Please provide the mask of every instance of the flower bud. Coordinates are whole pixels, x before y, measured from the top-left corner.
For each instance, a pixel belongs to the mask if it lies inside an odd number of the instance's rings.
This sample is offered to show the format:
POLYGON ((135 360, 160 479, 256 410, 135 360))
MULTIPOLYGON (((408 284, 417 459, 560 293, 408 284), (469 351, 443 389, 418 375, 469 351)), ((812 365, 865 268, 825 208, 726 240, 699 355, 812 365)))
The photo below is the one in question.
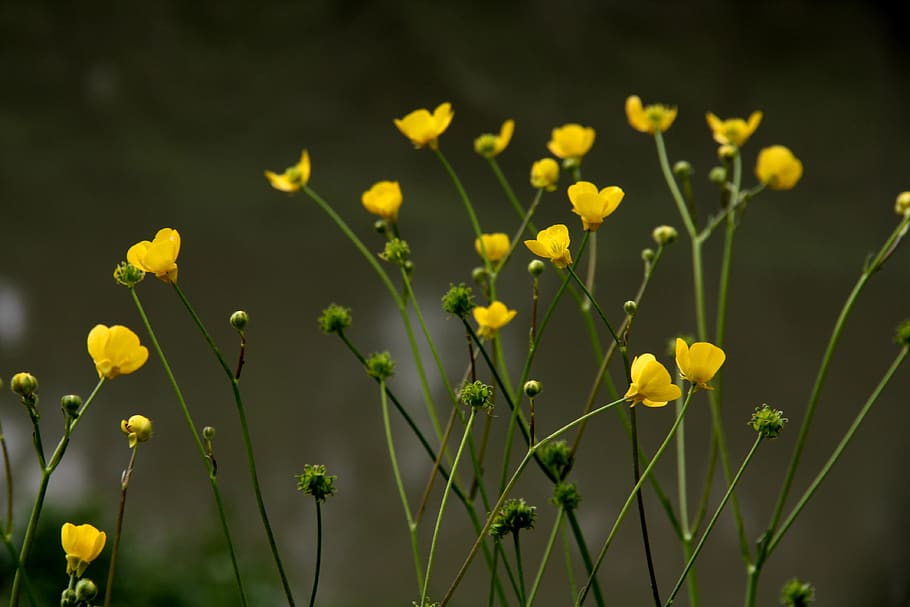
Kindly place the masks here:
POLYGON ((497 140, 497 136, 493 134, 483 134, 475 139, 474 144, 475 152, 485 157, 492 158, 496 149, 497 140))
POLYGON ((808 607, 811 603, 815 602, 815 589, 811 584, 803 582, 796 578, 793 578, 786 583, 782 589, 780 600, 781 604, 787 607, 808 607))
POLYGON ((216 432, 215 428, 211 426, 205 426, 202 431, 204 439, 210 441, 214 439, 216 432))
POLYGON ((898 345, 910 347, 910 319, 909 319, 902 322, 897 328, 895 336, 895 341, 898 345))
POLYGON ((247 325, 249 320, 248 313, 242 310, 238 310, 231 314, 229 321, 232 327, 239 331, 243 331, 247 325))
POLYGON ((539 458, 543 465, 552 472, 556 478, 562 478, 570 466, 572 461, 572 457, 571 450, 566 441, 561 440, 548 442, 538 449, 539 458))
POLYGON ((407 260, 406 260, 402 266, 403 270, 409 275, 414 271, 415 265, 413 261, 409 259, 407 260))
POLYGON ((365 361, 367 371, 370 376, 380 380, 386 380, 394 374, 394 369, 395 363, 388 352, 372 353, 365 361))
POLYGON ((410 255, 410 250, 407 242, 398 238, 394 238, 386 243, 383 253, 379 254, 380 258, 391 263, 402 266, 407 262, 410 255))
POLYGON ((454 315, 463 318, 475 307, 473 300, 472 290, 463 283, 457 285, 451 284, 449 289, 442 299, 442 308, 448 314, 454 315))
POLYGON ((730 144, 722 144, 718 149, 718 158, 723 162, 728 162, 732 160, 736 155, 737 151, 736 147, 730 144))
POLYGON ((317 502, 323 502, 328 497, 334 495, 335 491, 334 482, 337 476, 326 474, 326 467, 323 465, 310 465, 308 464, 304 466, 304 472, 299 475, 295 475, 298 480, 297 489, 308 495, 312 495, 317 502))
POLYGON ((118 284, 128 287, 133 287, 144 279, 145 273, 143 270, 134 266, 128 262, 124 261, 117 265, 113 273, 113 277, 118 284))
POLYGON ((559 166, 557 162, 551 158, 545 158, 535 162, 532 166, 530 179, 532 187, 540 189, 542 188, 548 191, 555 191, 559 177, 559 166))
POLYGON ((507 500, 498 513, 496 513, 490 526, 490 534, 495 538, 500 539, 510 533, 516 534, 523 529, 533 529, 534 523, 536 516, 536 507, 528 505, 524 498, 507 500))
POLYGON ((623 309, 628 316, 634 316, 637 311, 637 307, 638 307, 637 303, 633 300, 627 300, 623 305, 623 309))
POLYGON ((708 177, 710 182, 720 185, 726 182, 727 176, 727 172, 725 168, 718 166, 714 166, 710 171, 708 177))
POLYGON ((350 326, 352 322, 351 309, 333 303, 324 309, 318 320, 321 329, 325 334, 339 333, 350 326))
POLYGON ((901 215, 906 215, 910 210, 910 191, 904 191, 899 194, 896 199, 895 206, 895 212, 901 215))
POLYGON ((482 267, 475 267, 472 272, 472 279, 476 284, 482 285, 486 283, 488 276, 486 269, 482 267))
POLYGON ((776 410, 765 404, 756 408, 752 415, 749 425, 757 432, 765 438, 776 438, 782 430, 788 419, 783 417, 781 410, 776 410))
POLYGON ((379 234, 384 234, 387 232, 388 226, 387 222, 383 219, 379 219, 374 222, 373 227, 375 232, 379 234))
POLYGON ((77 599, 75 590, 67 588, 61 593, 60 607, 74 607, 77 603, 77 599))
POLYGON ((35 376, 27 372, 21 372, 14 375, 10 382, 10 390, 24 398, 29 398, 33 396, 38 389, 38 381, 35 376))
POLYGON ((675 241, 678 237, 678 232, 674 227, 667 225, 662 225, 655 228, 652 232, 652 239, 660 246, 665 246, 675 241))
POLYGON ((128 437, 130 449, 135 447, 138 442, 145 442, 149 440, 152 434, 152 426, 151 422, 147 417, 140 415, 133 415, 127 420, 121 420, 121 431, 128 437))
POLYGON ((692 167, 690 163, 684 160, 682 160, 675 163, 673 167, 673 172, 676 177, 680 179, 686 179, 690 177, 692 173, 692 167))
POLYGON ((574 483, 560 483, 555 484, 553 496, 550 501, 557 506, 561 506, 564 510, 568 511, 577 509, 581 499, 581 497, 574 483))
POLYGON ((82 405, 82 400, 80 396, 73 394, 69 395, 66 395, 61 398, 61 407, 65 415, 71 417, 76 415, 82 405))
POLYGON ((76 599, 80 602, 88 602, 93 600, 98 594, 98 589, 96 584, 91 580, 87 578, 82 578, 76 583, 75 590, 76 599))
POLYGON ((545 269, 545 263, 539 259, 535 259, 528 263, 527 269, 530 274, 535 277, 539 277, 545 269))
POLYGON ((494 390, 492 386, 483 383, 479 381, 475 381, 462 387, 459 396, 460 400, 467 406, 473 409, 484 409, 490 412, 493 408, 493 398, 494 390))
POLYGON ((648 262, 653 261, 655 254, 653 250, 649 248, 642 249, 641 256, 643 261, 648 262))
POLYGON ((524 392, 528 398, 533 398, 537 396, 541 391, 542 387, 540 382, 536 380, 528 380, 524 385, 524 392))

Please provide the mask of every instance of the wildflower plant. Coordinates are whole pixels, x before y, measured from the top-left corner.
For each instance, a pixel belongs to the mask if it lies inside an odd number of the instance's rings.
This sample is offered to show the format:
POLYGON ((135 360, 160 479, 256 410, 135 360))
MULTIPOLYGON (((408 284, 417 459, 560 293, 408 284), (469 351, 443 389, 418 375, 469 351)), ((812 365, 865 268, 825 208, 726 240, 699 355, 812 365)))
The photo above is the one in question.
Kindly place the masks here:
MULTIPOLYGON (((725 370, 759 368, 762 361, 737 359, 727 344, 728 293, 735 266, 732 255, 747 204, 767 191, 795 189, 803 174, 803 162, 785 145, 772 145, 755 153, 749 148, 765 118, 761 112, 725 121, 708 111, 704 147, 717 146, 718 165, 697 185, 692 164, 683 158, 671 164, 664 139, 679 120, 701 121, 672 105, 648 104, 633 94, 625 100, 626 120, 635 132, 652 139, 670 204, 643 200, 633 183, 600 187, 582 178, 582 163, 598 139, 594 128, 572 122, 536 135, 540 147, 527 162, 514 187, 496 159, 517 152, 511 142, 520 125, 508 118, 497 131, 475 137, 473 161, 486 162, 501 188, 500 201, 516 211, 514 225, 493 225, 491 209, 476 206, 443 149, 455 115, 450 102, 409 112, 392 122, 413 148, 430 150, 440 164, 440 188, 451 184, 467 217, 461 236, 466 272, 478 281, 473 288, 453 277, 437 308, 423 309, 413 278, 420 251, 406 244, 408 206, 402 206, 404 177, 350 186, 358 230, 314 188, 320 179, 307 149, 283 172, 264 171, 267 185, 285 194, 276 205, 309 198, 308 212, 323 212, 376 276, 378 289, 392 301, 406 345, 376 343, 353 322, 350 308, 332 302, 317 319, 320 330, 350 353, 354 379, 376 387, 375 407, 358 413, 371 418, 387 455, 389 480, 399 501, 415 580, 398 601, 415 605, 486 604, 530 606, 558 576, 546 575, 560 543, 568 560, 566 583, 574 605, 605 605, 606 557, 621 526, 636 518, 642 541, 640 574, 650 589, 642 604, 669 605, 684 591, 691 606, 700 605, 712 582, 705 570, 698 575, 699 556, 721 517, 730 518, 737 537, 727 549, 743 561, 745 607, 759 605, 759 582, 768 562, 853 438, 910 352, 910 324, 900 324, 896 336, 897 354, 807 487, 797 487, 797 474, 840 337, 866 285, 896 253, 910 223, 910 192, 897 195, 896 226, 865 264, 836 321, 804 407, 787 412, 798 428, 773 510, 743 517, 737 494, 761 448, 784 448, 774 439, 787 429, 783 411, 754 402, 775 401, 777 387, 766 381, 747 404, 725 399, 725 370), (598 441, 605 424, 617 424, 627 436, 632 479, 604 477, 621 505, 618 510, 581 497, 585 481, 571 477, 577 461, 591 456, 581 443, 598 441), (693 310, 691 317, 674 317, 669 353, 648 347, 639 327, 653 321, 651 282, 661 278, 664 255, 689 256, 692 288, 659 294, 693 310), (587 399, 578 403, 560 393, 537 356, 550 346, 551 320, 559 313, 578 317, 583 328, 570 355, 572 380, 589 386, 587 399), (598 249, 598 238, 618 225, 642 243, 639 287, 633 294, 597 286, 609 278, 597 262, 613 252, 598 249), (686 413, 700 406, 711 419, 706 447, 714 456, 697 484, 687 461, 686 413), (705 287, 706 242, 721 237, 718 290, 705 287), (681 547, 681 557, 672 563, 652 558, 651 535, 670 535, 681 547), (562 208, 560 222, 538 229, 534 215, 545 195, 562 208), (537 508, 513 494, 536 483, 547 488, 552 501, 537 508), (648 206, 649 226, 628 225, 619 204, 648 206), (485 589, 480 598, 460 584, 479 558, 485 589), (753 442, 742 454, 729 448, 727 417, 741 420, 731 427, 753 442), (460 338, 451 344, 439 342, 432 319, 454 323, 460 338), (667 429, 657 448, 639 442, 639 424, 667 429), (576 513, 607 518, 607 532, 582 528, 576 513), (657 476, 653 470, 669 451, 676 458, 674 477, 657 476), (449 530, 468 521, 470 547, 451 540, 449 530), (399 463, 399 453, 420 454, 406 478, 399 463), (460 566, 449 569, 437 559, 443 551, 460 556, 460 566), (527 533, 547 534, 541 548, 518 540, 527 533), (590 351, 593 365, 579 364, 582 351, 590 351), (360 238, 376 220, 371 242, 360 238), (676 582, 669 590, 657 582, 668 577, 676 582), (754 180, 742 167, 754 161, 754 180), (645 500, 659 503, 660 510, 645 508, 645 500), (415 487, 413 470, 423 477, 415 487)), ((41 475, 28 521, 14 520, 12 474, 6 473, 7 506, 1 536, 13 559, 10 607, 36 602, 28 562, 50 481, 79 425, 107 381, 138 372, 153 359, 164 373, 173 405, 181 412, 198 455, 200 477, 210 488, 239 604, 250 605, 230 515, 219 482, 218 456, 224 449, 241 449, 275 576, 288 605, 295 607, 295 588, 281 555, 281 546, 302 541, 274 533, 263 496, 241 378, 256 325, 243 309, 229 315, 236 356, 229 361, 190 302, 191 275, 177 280, 182 236, 175 227, 162 227, 151 240, 124 241, 113 275, 142 325, 142 336, 123 325, 96 324, 85 341, 93 369, 83 360, 88 380, 97 382, 86 399, 72 393, 61 398, 62 428, 55 450, 46 450, 43 435, 50 413, 39 408, 39 379, 24 370, 11 376, 10 391, 24 406, 41 475), (170 290, 224 375, 240 428, 237 444, 218 438, 213 427, 199 425, 166 351, 179 346, 160 342, 139 293, 149 287, 170 290), (147 272, 161 281, 142 281, 147 272)), ((179 438, 154 436, 150 417, 110 413, 109 431, 131 455, 120 479, 120 502, 103 604, 110 605, 118 550, 135 550, 123 532, 126 494, 139 452, 179 438)), ((107 535, 92 525, 64 523, 60 532, 67 577, 60 605, 93 606, 100 587, 83 575, 107 544, 107 535)), ((316 560, 308 605, 315 605, 322 560, 323 507, 335 493, 335 477, 323 466, 304 465, 296 489, 314 499, 317 516, 316 560)), ((814 600, 814 588, 794 579, 780 595, 784 604, 805 605, 814 600)), ((4 434, 0 431, 5 468, 10 469, 4 434)), ((253 412, 265 419, 272 413, 264 405, 253 412)), ((586 172, 601 169, 586 160, 586 172)))

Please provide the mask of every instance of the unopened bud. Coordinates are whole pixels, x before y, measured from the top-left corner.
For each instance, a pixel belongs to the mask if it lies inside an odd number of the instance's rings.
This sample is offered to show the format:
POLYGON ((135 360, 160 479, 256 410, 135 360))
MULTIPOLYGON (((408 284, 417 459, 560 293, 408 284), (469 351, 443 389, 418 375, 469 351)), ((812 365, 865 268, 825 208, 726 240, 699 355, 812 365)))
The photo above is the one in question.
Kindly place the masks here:
POLYGON ((690 163, 686 161, 682 160, 675 163, 673 167, 673 172, 676 177, 681 179, 685 179, 691 176, 692 172, 692 167, 690 163))
POLYGON ((524 385, 524 392, 528 398, 533 398, 537 396, 541 391, 542 387, 540 382, 536 380, 528 380, 524 385))
POLYGON ((98 589, 96 584, 90 579, 86 578, 82 578, 76 583, 75 590, 76 599, 80 602, 88 602, 93 600, 98 594, 98 589))
POLYGON ((895 210, 898 214, 902 215, 906 215, 910 210, 910 191, 904 191, 899 194, 896 199, 895 206, 895 210))
POLYGON ((674 227, 667 225, 662 225, 655 228, 652 233, 653 240, 660 246, 665 246, 675 241, 678 236, 678 232, 674 227))
POLYGON ((488 274, 485 268, 481 267, 476 267, 472 272, 472 280, 476 283, 483 285, 486 281, 488 277, 488 274))
POLYGON ((537 277, 541 275, 545 268, 544 262, 538 259, 535 259, 528 263, 528 271, 532 276, 537 277))
POLYGON ((27 372, 21 372, 14 375, 10 382, 10 390, 24 398, 30 398, 38 389, 38 381, 35 376, 27 372))
POLYGON ((714 166, 710 171, 708 177, 711 182, 719 185, 725 183, 727 178, 727 172, 725 168, 718 166, 714 166))
POLYGON ((206 440, 210 441, 214 439, 216 432, 215 428, 211 426, 205 426, 203 429, 203 436, 206 440))
POLYGON ((239 310, 230 315, 230 323, 232 327, 239 331, 243 331, 247 325, 249 320, 249 315, 244 310, 239 310))
POLYGON ((641 255, 643 261, 648 262, 652 261, 655 255, 654 251, 650 248, 646 248, 642 250, 641 255))
POLYGON ((730 144, 723 144, 718 149, 718 158, 723 162, 728 162, 732 160, 735 156, 737 152, 737 148, 730 144))
POLYGON ((82 400, 80 396, 72 394, 70 395, 66 395, 61 398, 61 407, 65 415, 74 417, 82 405, 82 400))
POLYGON ((623 308, 627 315, 634 316, 637 311, 638 304, 634 300, 629 300, 623 303, 623 308))

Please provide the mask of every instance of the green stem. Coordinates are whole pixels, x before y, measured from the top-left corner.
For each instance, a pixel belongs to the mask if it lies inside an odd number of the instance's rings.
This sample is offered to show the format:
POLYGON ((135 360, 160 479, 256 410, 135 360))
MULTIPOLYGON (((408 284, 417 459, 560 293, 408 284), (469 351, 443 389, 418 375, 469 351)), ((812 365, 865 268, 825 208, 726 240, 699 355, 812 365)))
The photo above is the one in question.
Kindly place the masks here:
POLYGON ((238 365, 237 372, 233 372, 214 341, 211 335, 177 283, 172 284, 178 296, 212 351, 227 376, 231 386, 242 433, 247 463, 259 515, 265 531, 273 559, 277 567, 287 601, 290 607, 294 607, 295 603, 267 512, 261 490, 256 466, 252 441, 245 412, 245 408, 239 387, 239 377, 240 365, 238 365))
MULTIPOLYGON (((584 565, 586 575, 591 576, 593 569, 592 559, 574 510, 567 510, 566 515, 584 565)), ((593 583, 593 591, 596 604, 600 607, 604 607, 605 603, 599 582, 595 577, 593 583)), ((575 595, 573 592, 573 601, 575 595)))
MULTIPOLYGON (((471 202, 461 182, 450 163, 440 149, 437 146, 433 151, 442 164, 456 188, 471 222, 476 238, 480 238, 482 231, 478 219, 471 202)), ((486 260, 487 271, 490 271, 488 259, 486 260)))
POLYGON ((11 535, 5 533, 2 537, 3 542, 6 547, 12 562, 16 563, 17 573, 21 575, 22 585, 25 589, 27 597, 32 607, 37 607, 37 602, 34 595, 30 580, 24 568, 18 559, 18 555, 15 546, 13 545, 11 535))
MULTIPOLYGON (((510 184, 501 170, 495 157, 489 157, 488 162, 505 194, 507 198, 520 218, 526 219, 525 225, 529 231, 529 235, 532 237, 536 235, 537 231, 536 227, 529 221, 530 213, 526 213, 519 202, 510 184)), ((539 200, 543 190, 541 187, 537 192, 537 200, 539 200)))
POLYGON ((616 332, 600 307, 587 287, 575 271, 571 266, 567 266, 568 273, 576 282, 582 290, 608 330, 613 340, 618 346, 620 353, 623 357, 625 367, 628 374, 629 364, 625 345, 620 339, 616 332))
POLYGON ((321 502, 317 498, 316 503, 317 529, 317 547, 313 586, 308 607, 314 607, 316 598, 319 579, 321 566, 322 542, 322 523, 321 502))
POLYGON ((121 482, 121 491, 119 509, 111 555, 110 563, 106 585, 104 607, 109 607, 111 603, 112 590, 117 558, 119 550, 119 545, 122 534, 122 527, 124 516, 127 491, 130 479, 133 472, 138 451, 138 443, 130 450, 132 451, 128 466, 124 472, 121 482))
POLYGON ((520 607, 527 607, 527 601, 525 589, 525 583, 519 537, 519 533, 517 530, 512 532, 513 538, 513 543, 516 556, 516 568, 518 577, 519 603, 520 607))
MULTIPOLYGON (((643 544, 645 553, 651 591, 656 607, 660 607, 661 603, 652 556, 642 493, 640 489, 642 484, 639 469, 639 448, 637 428, 637 415, 634 406, 630 412, 630 416, 632 435, 632 448, 633 474, 635 485, 640 488, 635 492, 643 544)), ((682 411, 676 416, 680 421, 681 426, 682 411)))
POLYGON ((529 594, 526 601, 526 606, 531 607, 537 594, 545 570, 549 562, 557 538, 561 529, 564 515, 564 508, 559 506, 544 552, 529 594))

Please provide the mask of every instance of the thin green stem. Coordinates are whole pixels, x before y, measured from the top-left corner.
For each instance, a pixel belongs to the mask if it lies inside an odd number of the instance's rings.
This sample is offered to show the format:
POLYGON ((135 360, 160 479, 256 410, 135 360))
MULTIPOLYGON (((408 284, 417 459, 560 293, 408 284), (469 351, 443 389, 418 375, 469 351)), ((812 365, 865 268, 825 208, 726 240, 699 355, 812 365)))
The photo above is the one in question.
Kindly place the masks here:
MULTIPOLYGON (((574 510, 567 510, 566 515, 584 565, 586 575, 591 576, 593 569, 593 565, 590 553, 582 531, 575 514, 574 510)), ((605 602, 599 582, 596 578, 594 578, 592 588, 596 604, 600 607, 604 607, 605 602)), ((573 593, 573 601, 575 595, 573 593)))
MULTIPOLYGON (((440 149, 437 146, 433 151, 442 164, 447 173, 455 186, 468 214, 476 238, 480 238, 482 231, 475 211, 468 195, 461 182, 450 163, 440 149)), ((488 259, 485 265, 489 266, 488 259)), ((487 267, 488 271, 491 268, 487 267)))
POLYGON ((317 499, 316 504, 317 530, 317 547, 313 586, 308 607, 314 607, 316 598, 319 579, 321 566, 322 548, 322 522, 321 501, 317 499))
POLYGON ((21 584, 25 589, 25 593, 32 607, 37 607, 37 602, 34 595, 30 580, 24 568, 18 559, 18 555, 15 546, 13 545, 11 535, 5 533, 2 537, 3 542, 6 547, 12 562, 16 563, 17 574, 21 575, 21 584))
POLYGON ((516 567, 518 578, 517 582, 519 603, 520 607, 527 607, 527 601, 525 587, 525 583, 519 537, 519 533, 517 530, 512 532, 513 538, 513 543, 516 556, 516 567))
MULTIPOLYGON (((635 485, 639 487, 636 493, 636 498, 643 544, 645 553, 651 591, 656 607, 660 607, 661 603, 653 561, 647 525, 642 493, 640 489, 642 484, 639 469, 639 448, 637 428, 637 415, 634 406, 630 412, 630 416, 632 435, 632 448, 633 474, 635 485)), ((681 426, 682 411, 676 416, 680 421, 681 426)))
MULTIPOLYGON (((487 158, 488 162, 507 198, 520 218, 527 218, 531 215, 525 212, 518 200, 512 188, 498 164, 496 158, 491 156, 487 158)), ((536 227, 528 221, 524 222, 529 231, 529 235, 534 236, 537 231, 536 227)), ((541 187, 537 192, 537 199, 538 201, 543 190, 541 187)))
POLYGON ((612 339, 616 343, 623 358, 626 370, 628 373, 629 365, 625 344, 621 340, 597 302, 593 297, 593 295, 575 271, 571 266, 567 266, 568 273, 576 282, 585 294, 611 335, 612 339))
POLYGON ((544 572, 549 562, 553 549, 561 528, 564 516, 564 509, 560 506, 557 510, 557 514, 555 519, 545 548, 534 580, 526 601, 526 606, 531 607, 535 599, 541 583, 544 572))
POLYGON ((133 472, 138 451, 138 442, 131 450, 131 454, 127 469, 123 473, 121 484, 121 493, 117 520, 105 592, 104 607, 110 607, 112 594, 113 582, 115 575, 116 565, 119 549, 119 545, 122 535, 122 527, 125 511, 126 496, 130 479, 133 472))
POLYGON ((2 453, 6 485, 6 502, 7 510, 6 514, 3 534, 7 536, 11 535, 13 523, 13 481, 10 460, 4 433, 0 424, 0 450, 2 453))

